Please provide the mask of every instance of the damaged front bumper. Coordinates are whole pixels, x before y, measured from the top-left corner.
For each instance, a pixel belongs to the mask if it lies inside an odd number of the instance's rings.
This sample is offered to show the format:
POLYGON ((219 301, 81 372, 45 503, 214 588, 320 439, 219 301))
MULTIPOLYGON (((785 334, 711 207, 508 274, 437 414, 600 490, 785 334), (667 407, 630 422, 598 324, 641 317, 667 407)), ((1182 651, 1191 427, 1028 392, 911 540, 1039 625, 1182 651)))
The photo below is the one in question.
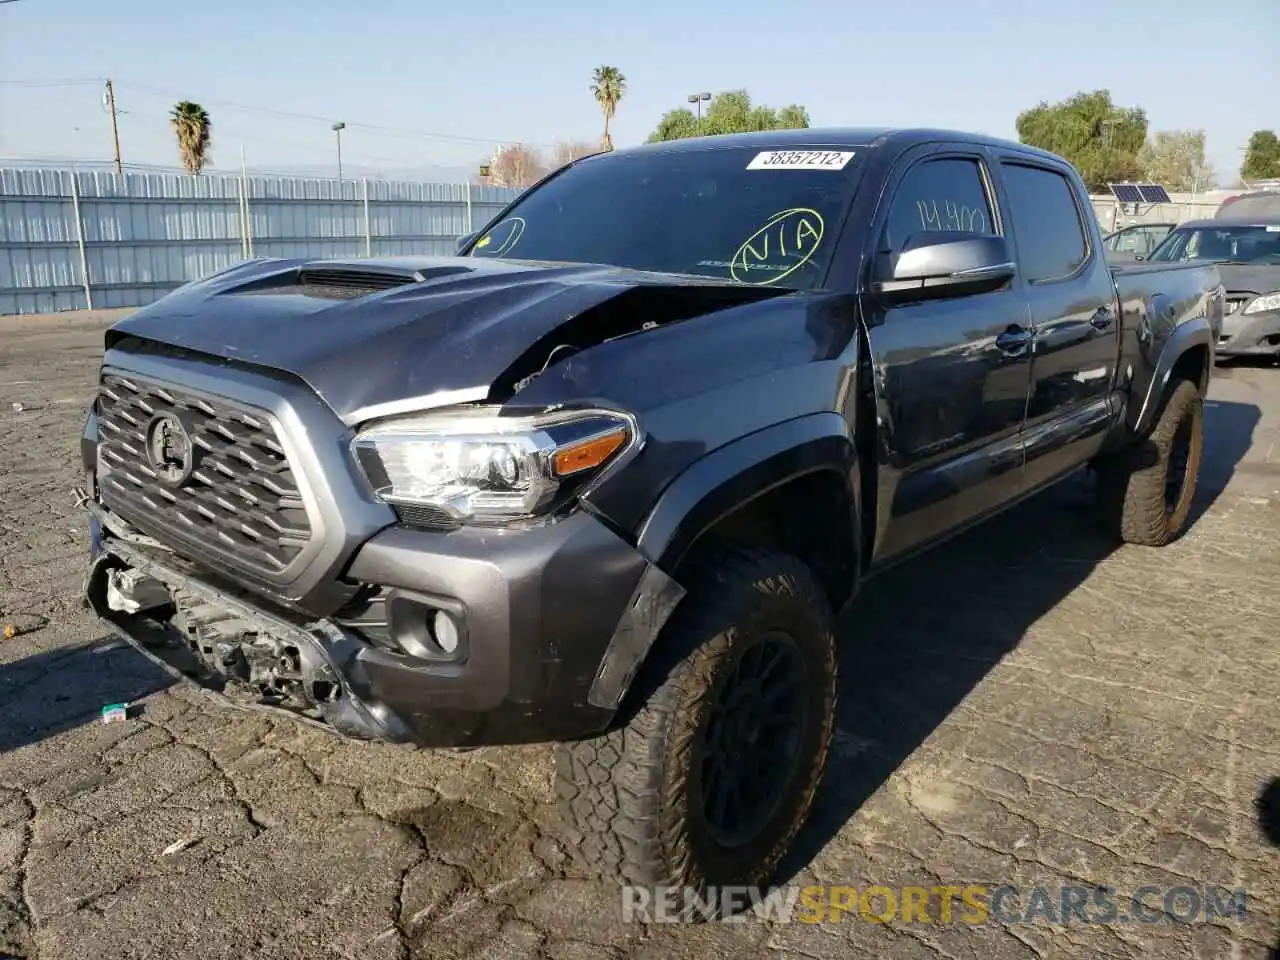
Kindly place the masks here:
POLYGON ((1256 314, 1232 313, 1225 318, 1216 345, 1216 352, 1219 357, 1265 356, 1280 356, 1280 312, 1268 311, 1256 314))
POLYGON ((318 619, 278 605, 202 569, 142 534, 100 504, 85 497, 90 516, 91 562, 84 589, 89 605, 145 655, 173 676, 196 684, 229 705, 284 714, 352 738, 456 747, 576 739, 607 728, 636 671, 684 590, 589 514, 581 512, 544 527, 509 536, 387 528, 361 547, 347 568, 347 579, 358 585, 362 602, 333 616, 318 619), (460 635, 452 655, 424 650, 427 617, 447 610, 460 635))

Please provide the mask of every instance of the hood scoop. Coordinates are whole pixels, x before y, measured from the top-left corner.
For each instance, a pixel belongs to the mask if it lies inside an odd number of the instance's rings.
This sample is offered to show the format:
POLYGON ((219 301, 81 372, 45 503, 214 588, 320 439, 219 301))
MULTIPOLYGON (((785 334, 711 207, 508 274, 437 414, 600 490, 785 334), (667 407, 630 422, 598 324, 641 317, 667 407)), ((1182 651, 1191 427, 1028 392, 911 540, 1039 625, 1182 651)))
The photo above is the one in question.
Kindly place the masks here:
POLYGON ((346 300, 422 283, 452 275, 471 272, 471 268, 464 266, 445 266, 398 270, 383 267, 327 266, 298 268, 292 282, 279 283, 283 276, 266 285, 252 284, 237 291, 243 293, 289 293, 324 299, 346 300))

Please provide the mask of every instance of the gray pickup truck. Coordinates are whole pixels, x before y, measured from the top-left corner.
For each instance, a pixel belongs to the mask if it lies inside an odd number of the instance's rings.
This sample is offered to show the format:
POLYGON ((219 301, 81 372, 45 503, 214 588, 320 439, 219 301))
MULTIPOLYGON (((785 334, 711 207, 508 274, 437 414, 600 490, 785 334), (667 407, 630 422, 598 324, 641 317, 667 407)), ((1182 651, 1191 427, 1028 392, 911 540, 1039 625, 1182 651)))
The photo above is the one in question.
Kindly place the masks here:
POLYGON ((832 619, 878 572, 1088 466, 1098 473, 1099 519, 1121 540, 1158 547, 1186 526, 1204 440, 1203 409, 1225 297, 1215 264, 1109 266, 1081 178, 1063 159, 1019 144, 940 130, 775 131, 646 146, 577 160, 534 186, 450 256, 336 261, 251 261, 179 290, 112 327, 82 445, 93 550, 86 591, 94 608, 157 662, 237 703, 290 714, 349 735, 442 747, 554 740, 557 790, 585 861, 628 882, 697 888, 767 882, 807 816, 829 755, 840 656, 891 638, 849 636, 838 650, 832 619))

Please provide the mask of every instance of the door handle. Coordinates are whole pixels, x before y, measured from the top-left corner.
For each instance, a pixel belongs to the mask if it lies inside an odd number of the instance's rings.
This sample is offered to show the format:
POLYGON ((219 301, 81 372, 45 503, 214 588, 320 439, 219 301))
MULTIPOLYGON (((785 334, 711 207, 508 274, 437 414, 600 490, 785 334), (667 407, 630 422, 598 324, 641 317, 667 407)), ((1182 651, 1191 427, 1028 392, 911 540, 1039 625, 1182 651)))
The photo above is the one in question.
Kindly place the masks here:
POLYGON ((1090 319, 1090 325, 1097 330, 1104 330, 1111 326, 1115 319, 1113 311, 1107 307, 1100 307, 1093 315, 1090 319))
POLYGON ((1025 351, 1033 339, 1033 331, 1017 326, 1011 326, 1003 333, 996 337, 995 343, 998 349, 1008 354, 1016 356, 1025 351))

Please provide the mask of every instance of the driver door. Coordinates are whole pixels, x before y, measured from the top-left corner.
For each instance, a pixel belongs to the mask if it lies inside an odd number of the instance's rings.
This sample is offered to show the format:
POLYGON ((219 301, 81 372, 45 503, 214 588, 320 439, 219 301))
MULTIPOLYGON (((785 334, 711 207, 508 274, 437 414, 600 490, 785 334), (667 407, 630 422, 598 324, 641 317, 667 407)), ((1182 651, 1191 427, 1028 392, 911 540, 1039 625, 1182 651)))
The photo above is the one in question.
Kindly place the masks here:
MULTIPOLYGON (((1020 278, 996 290, 886 306, 868 294, 864 299, 876 385, 881 456, 876 562, 885 561, 926 544, 1007 503, 1022 492, 1023 475, 1020 437, 1030 385, 1031 353, 1028 306, 1020 278)), ((873 222, 878 254, 898 252, 913 236, 933 230, 1001 236, 1004 232, 985 150, 938 146, 909 155, 898 167, 873 222)))

